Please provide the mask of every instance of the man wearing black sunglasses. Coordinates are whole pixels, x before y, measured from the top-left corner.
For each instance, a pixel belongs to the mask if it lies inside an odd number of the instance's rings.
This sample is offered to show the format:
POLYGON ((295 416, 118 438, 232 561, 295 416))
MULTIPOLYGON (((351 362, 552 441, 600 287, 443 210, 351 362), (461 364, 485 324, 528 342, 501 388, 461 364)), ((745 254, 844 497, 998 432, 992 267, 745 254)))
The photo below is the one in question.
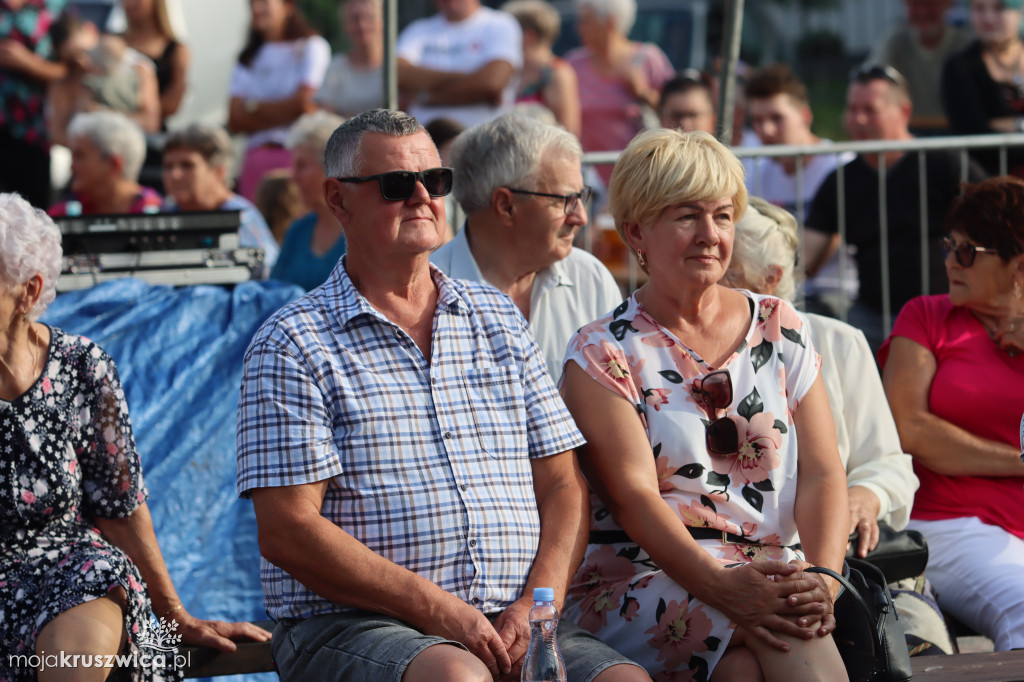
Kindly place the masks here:
POLYGON ((454 239, 432 255, 430 259, 450 277, 488 282, 511 297, 528 321, 555 380, 560 376, 565 346, 577 329, 612 310, 623 299, 617 283, 604 265, 588 253, 573 247, 573 238, 586 222, 590 188, 583 185, 580 162, 582 151, 577 138, 563 129, 513 114, 507 114, 491 122, 463 132, 452 147, 452 162, 456 169, 455 194, 467 215, 465 226, 454 239))
MULTIPOLYGON (((444 196, 451 190, 452 171, 442 166, 432 140, 413 117, 380 108, 352 118, 334 132, 325 152, 325 200, 347 235, 348 251, 324 284, 275 314, 257 333, 246 355, 238 418, 238 490, 252 498, 258 524, 266 605, 276 621, 273 654, 281 680, 375 681, 460 680, 484 682, 517 672, 529 642, 532 587, 553 586, 560 604, 586 546, 587 494, 574 451, 583 440, 548 376, 543 358, 516 306, 490 286, 447 278, 427 260, 445 233, 444 196)), ((644 671, 574 624, 563 620, 557 633, 573 681, 649 680, 644 671)))
MULTIPOLYGON (((813 200, 804 239, 807 274, 812 275, 839 246, 838 175, 843 172, 846 242, 854 246, 860 281, 860 293, 849 313, 849 321, 864 332, 873 350, 879 348, 885 333, 882 268, 887 267, 890 286, 888 300, 890 320, 894 318, 906 301, 923 293, 940 293, 947 290, 943 261, 938 242, 944 231, 943 222, 952 200, 959 192, 961 169, 959 155, 942 149, 926 152, 924 169, 920 169, 919 154, 896 151, 862 154, 827 177, 813 200), (925 246, 928 257, 929 291, 922 291, 921 229, 923 220, 928 239, 925 246), (881 218, 884 214, 887 225, 888 262, 882 263, 881 218), (883 158, 885 174, 885 204, 883 213, 879 193, 879 175, 883 158), (926 176, 926 218, 922 215, 920 177, 922 170, 926 176)), ((905 80, 894 68, 882 65, 867 65, 854 70, 847 93, 845 125, 851 139, 859 141, 885 140, 902 141, 914 139, 908 128, 912 107, 905 80)), ((970 161, 966 170, 968 180, 977 181, 985 176, 979 165, 970 161)))

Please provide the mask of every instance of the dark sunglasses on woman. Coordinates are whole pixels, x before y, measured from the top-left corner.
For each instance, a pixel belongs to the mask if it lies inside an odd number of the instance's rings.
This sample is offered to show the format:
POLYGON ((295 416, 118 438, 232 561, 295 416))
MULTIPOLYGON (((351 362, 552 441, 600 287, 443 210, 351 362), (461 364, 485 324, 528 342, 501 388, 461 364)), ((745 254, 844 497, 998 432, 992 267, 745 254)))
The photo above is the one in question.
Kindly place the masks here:
MULTIPOLYGON (((693 385, 693 396, 700 402, 714 410, 728 408, 733 398, 733 389, 730 373, 726 370, 717 370, 709 373, 701 379, 695 379, 693 385)), ((712 421, 706 428, 706 446, 709 453, 717 455, 729 455, 737 453, 739 449, 739 438, 736 423, 727 416, 712 421)))
POLYGON ((968 242, 963 242, 958 244, 949 237, 943 237, 940 243, 942 250, 944 260, 951 253, 953 253, 958 264, 962 267, 969 268, 974 264, 977 253, 997 254, 997 249, 979 247, 968 242))
POLYGON ((417 172, 409 171, 392 171, 368 176, 336 177, 340 182, 359 183, 374 181, 378 181, 381 194, 386 201, 406 201, 413 195, 417 182, 422 183, 430 196, 435 198, 446 196, 451 192, 453 181, 453 169, 446 167, 438 167, 417 172))

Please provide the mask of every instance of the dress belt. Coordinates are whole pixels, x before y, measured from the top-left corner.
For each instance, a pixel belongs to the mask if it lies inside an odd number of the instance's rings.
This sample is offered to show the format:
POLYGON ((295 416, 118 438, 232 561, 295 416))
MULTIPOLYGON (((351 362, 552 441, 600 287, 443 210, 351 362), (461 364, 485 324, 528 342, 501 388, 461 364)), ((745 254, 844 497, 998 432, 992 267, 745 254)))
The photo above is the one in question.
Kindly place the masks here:
MULTIPOLYGON (((694 527, 686 526, 693 539, 718 539, 724 544, 762 546, 778 546, 776 545, 767 545, 756 540, 717 529, 702 527, 694 527)), ((599 530, 589 532, 589 544, 619 544, 628 543, 635 544, 624 530, 599 530)), ((800 544, 788 546, 793 549, 800 549, 800 544)))

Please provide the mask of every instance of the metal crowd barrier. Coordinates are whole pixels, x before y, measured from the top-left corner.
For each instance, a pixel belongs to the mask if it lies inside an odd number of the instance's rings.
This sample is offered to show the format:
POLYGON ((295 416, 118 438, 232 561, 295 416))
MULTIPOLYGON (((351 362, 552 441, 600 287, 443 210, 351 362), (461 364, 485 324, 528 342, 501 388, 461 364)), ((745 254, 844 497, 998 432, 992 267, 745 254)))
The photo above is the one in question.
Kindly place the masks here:
MULTIPOLYGON (((886 165, 885 154, 896 151, 918 154, 921 245, 921 291, 926 294, 930 289, 929 273, 927 183, 926 152, 934 150, 951 150, 959 152, 961 179, 967 180, 970 150, 999 148, 999 174, 1006 174, 1008 169, 1007 148, 1024 146, 1024 133, 969 136, 951 136, 916 138, 904 141, 834 142, 826 145, 798 146, 781 145, 732 149, 738 157, 744 161, 767 157, 774 158, 796 158, 795 180, 800 240, 803 244, 803 219, 809 208, 803 198, 804 157, 849 153, 878 155, 879 163, 879 225, 881 240, 881 279, 883 328, 886 335, 891 331, 893 316, 898 312, 890 309, 890 277, 889 266, 887 204, 885 176, 886 165)), ((845 196, 845 174, 843 166, 837 166, 837 223, 841 244, 846 245, 845 196)), ((582 158, 585 166, 609 165, 615 162, 621 152, 589 152, 582 158)), ((627 288, 632 292, 640 280, 640 271, 634 259, 629 257, 627 288)), ((594 246, 592 231, 588 230, 583 241, 583 247, 592 252, 594 246)), ((747 182, 751 194, 757 195, 757 177, 747 182)), ((849 274, 840 259, 840 281, 845 282, 849 274)), ((846 308, 841 310, 841 319, 846 319, 846 308)), ((859 273, 862 279, 871 273, 859 273)))

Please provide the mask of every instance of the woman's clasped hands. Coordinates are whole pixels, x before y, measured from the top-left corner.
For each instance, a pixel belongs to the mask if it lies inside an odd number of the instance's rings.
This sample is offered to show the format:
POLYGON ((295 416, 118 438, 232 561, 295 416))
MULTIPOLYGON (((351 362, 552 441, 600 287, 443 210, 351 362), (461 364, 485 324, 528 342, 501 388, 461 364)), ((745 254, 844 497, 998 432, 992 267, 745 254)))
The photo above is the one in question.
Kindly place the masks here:
POLYGON ((839 586, 829 586, 824 575, 803 572, 813 564, 797 560, 787 563, 777 560, 759 560, 738 567, 724 568, 715 577, 714 593, 701 597, 724 612, 742 629, 780 651, 788 651, 790 646, 779 634, 806 640, 831 634, 834 630, 833 601, 839 586))

